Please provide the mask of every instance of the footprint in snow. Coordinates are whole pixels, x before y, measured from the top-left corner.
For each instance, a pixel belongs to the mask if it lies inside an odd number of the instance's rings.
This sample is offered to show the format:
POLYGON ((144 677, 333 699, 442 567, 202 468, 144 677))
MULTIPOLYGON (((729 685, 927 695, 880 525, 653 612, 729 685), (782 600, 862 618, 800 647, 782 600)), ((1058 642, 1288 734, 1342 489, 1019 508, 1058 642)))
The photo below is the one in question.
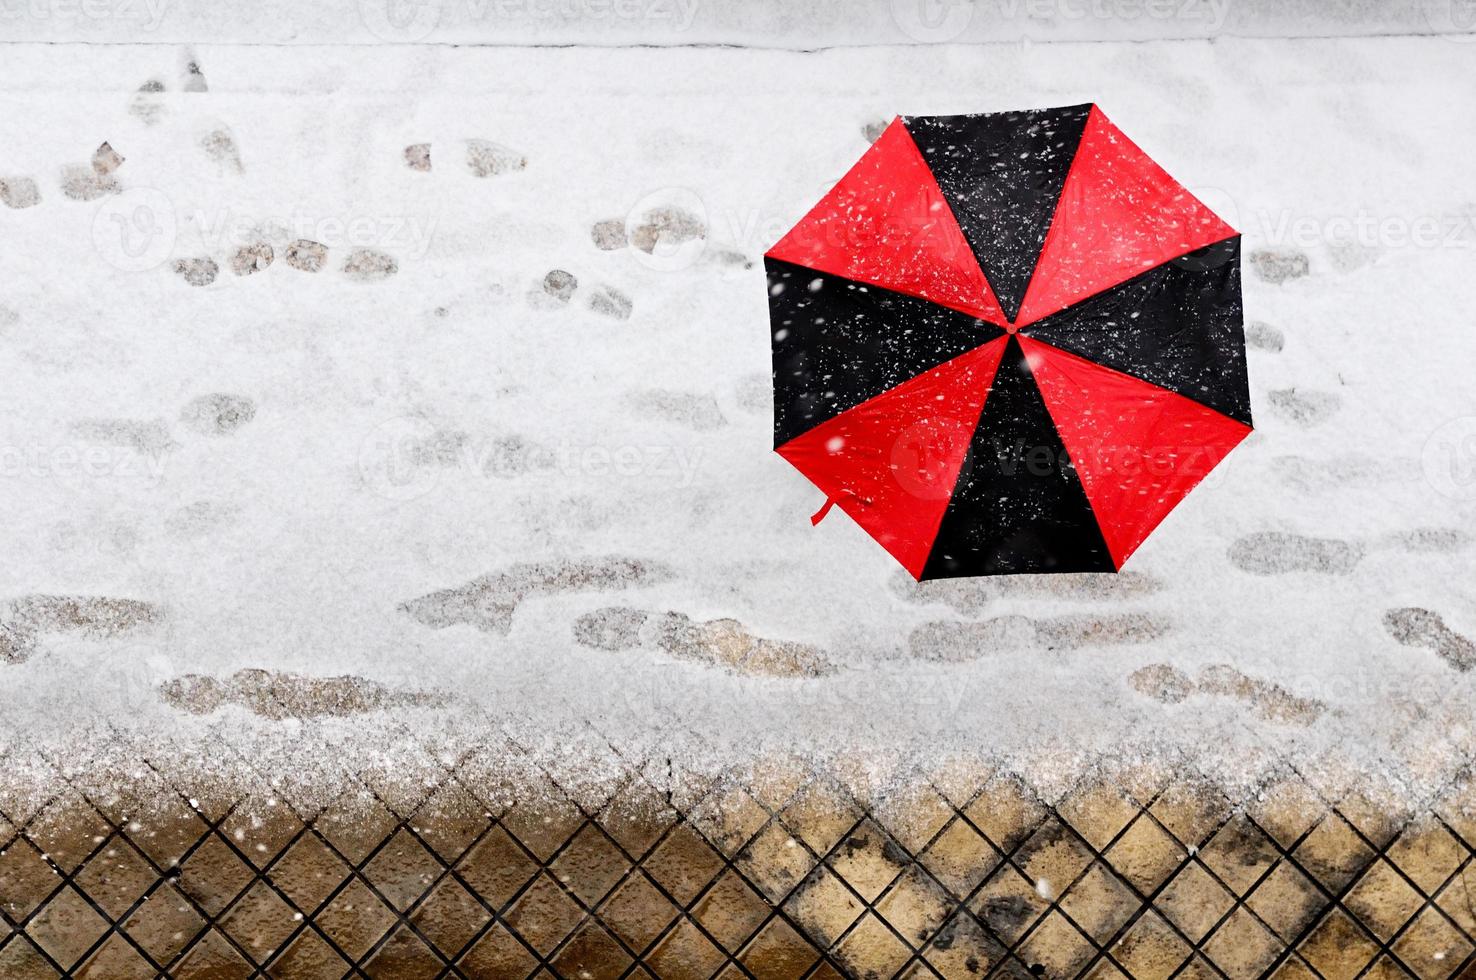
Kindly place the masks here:
POLYGON ((607 285, 599 285, 591 294, 588 303, 589 308, 596 313, 618 320, 628 320, 632 314, 633 304, 629 296, 619 290, 607 285))
POLYGON ((1138 692, 1160 702, 1169 704, 1181 702, 1196 694, 1228 698, 1245 704, 1266 720, 1275 723, 1303 726, 1312 724, 1325 712, 1326 706, 1317 700, 1298 696, 1279 684, 1250 676, 1229 665, 1219 664, 1202 668, 1197 679, 1168 664, 1151 664, 1133 672, 1128 678, 1129 684, 1138 692))
POLYGON ((1266 576, 1302 572, 1341 575, 1349 575, 1371 548, 1386 548, 1419 554, 1459 553, 1470 545, 1470 535, 1458 528, 1436 527, 1418 527, 1385 535, 1366 544, 1354 541, 1313 537, 1280 532, 1261 532, 1243 536, 1230 545, 1228 554, 1232 564, 1246 572, 1266 576))
POLYGON ((410 169, 419 172, 430 172, 432 168, 431 145, 427 143, 407 145, 403 151, 406 164, 410 169))
POLYGON ((675 423, 699 431, 712 431, 728 424, 713 396, 661 389, 648 389, 630 393, 625 400, 637 413, 648 418, 675 423))
POLYGON ((735 399, 739 408, 747 414, 766 414, 772 411, 773 401, 771 375, 754 372, 744 376, 735 384, 735 399))
POLYGON ((1439 614, 1427 609, 1416 607, 1405 607, 1388 610, 1382 620, 1386 631, 1401 645, 1430 649, 1458 671, 1467 672, 1476 666, 1476 643, 1447 626, 1439 614))
POLYGON ((1334 393, 1314 390, 1280 389, 1268 392, 1267 400, 1274 415, 1301 427, 1312 427, 1325 422, 1337 412, 1341 405, 1341 397, 1334 393))
POLYGON ((34 179, 23 176, 0 178, 0 202, 9 208, 18 210, 33 207, 41 201, 39 189, 34 179))
POLYGON ((328 250, 327 245, 306 239, 299 239, 289 244, 285 249, 284 262, 290 267, 306 273, 318 273, 327 262, 328 250))
POLYGON ((230 435, 254 419, 256 412, 255 402, 247 396, 225 393, 212 393, 192 399, 181 411, 180 420, 185 426, 198 433, 213 436, 230 435))
POLYGON ((242 174, 244 171, 236 141, 228 128, 219 127, 201 137, 199 144, 208 159, 215 163, 221 173, 242 174))
POLYGON ((229 263, 232 273, 239 277, 252 275, 270 267, 275 257, 275 252, 272 246, 265 242, 259 241, 239 246, 232 254, 229 263))
POLYGON ((1296 455, 1279 456, 1271 461, 1271 471, 1281 482, 1306 492, 1324 492, 1341 487, 1377 485, 1399 479, 1408 469, 1394 461, 1362 453, 1348 453, 1326 458, 1314 458, 1296 455))
POLYGON ((247 668, 222 680, 208 675, 186 674, 159 686, 160 697, 171 706, 191 714, 209 714, 226 705, 240 706, 259 716, 276 720, 292 718, 343 717, 403 707, 439 707, 447 704, 448 698, 440 693, 396 690, 358 676, 315 677, 247 668))
POLYGON ((939 622, 927 623, 913 631, 909 639, 910 652, 916 657, 943 662, 966 662, 1004 650, 1066 651, 1085 647, 1125 645, 1152 642, 1174 630, 1171 621, 1154 614, 1136 612, 1112 615, 1076 614, 1037 619, 1018 615, 1002 616, 976 622, 939 622))
MULTIPOLYGON (((478 178, 486 178, 508 174, 526 169, 528 162, 524 154, 506 145, 483 139, 469 139, 464 141, 464 165, 471 175, 478 178)), ((413 143, 405 146, 402 152, 404 163, 411 170, 422 173, 430 173, 433 168, 432 143, 413 143)))
POLYGON ((401 604, 399 609, 421 624, 437 629, 465 623, 483 631, 506 635, 511 629, 513 613, 525 599, 536 596, 635 588, 668 581, 673 575, 664 565, 642 559, 614 557, 515 564, 501 571, 480 577, 458 586, 433 592, 401 604))
MULTIPOLYGON (((379 282, 392 277, 399 271, 398 260, 388 254, 374 249, 359 248, 350 251, 344 260, 341 270, 346 279, 361 283, 379 282)), ((228 260, 232 273, 239 277, 250 276, 268 269, 276 260, 276 250, 263 240, 237 246, 228 260)), ((328 246, 311 240, 300 239, 287 244, 281 257, 286 265, 301 272, 316 274, 327 265, 330 253, 328 246)), ((176 270, 193 285, 207 285, 214 280, 218 268, 213 259, 203 257, 176 262, 176 270)))
POLYGON ((215 282, 219 271, 219 265, 208 256, 176 260, 173 265, 174 272, 191 286, 200 287, 208 286, 215 282))
POLYGON ((577 278, 571 273, 561 269, 553 269, 545 277, 542 284, 542 289, 545 294, 553 297, 563 303, 567 303, 572 297, 577 286, 577 278))
POLYGON ((181 54, 181 85, 184 92, 189 93, 204 93, 208 91, 208 86, 198 58, 193 51, 186 49, 181 54))
POLYGON ((126 160, 105 140, 94 152, 91 164, 94 172, 100 175, 108 175, 113 173, 121 167, 126 160))
POLYGON ((531 289, 527 295, 529 305, 534 309, 545 310, 561 309, 567 305, 573 297, 578 286, 578 279, 574 274, 562 269, 553 269, 546 274, 538 287, 531 289))
POLYGON ((177 538, 196 539, 203 537, 215 530, 235 524, 243 510, 235 503, 208 499, 196 501, 176 509, 165 521, 165 527, 169 534, 177 538))
POLYGON ((658 651, 676 659, 718 667, 743 675, 778 677, 814 677, 831 673, 835 670, 820 650, 806 644, 774 640, 758 636, 737 620, 727 619, 697 622, 680 612, 654 613, 627 607, 606 607, 581 616, 574 625, 575 641, 589 648, 615 652, 647 649, 658 651))
POLYGON ((155 458, 178 447, 173 439, 168 426, 162 419, 148 421, 100 418, 80 420, 72 424, 71 431, 79 438, 96 443, 127 448, 155 458))
POLYGON ((398 262, 391 255, 372 249, 360 248, 352 251, 346 259, 342 270, 346 277, 354 281, 364 283, 381 281, 390 278, 398 272, 398 262))
POLYGON ((46 634, 72 634, 95 638, 112 638, 157 624, 164 617, 160 606, 141 600, 109 597, 30 594, 0 604, 0 659, 13 663, 24 661, 34 652, 37 638, 46 634))
POLYGON ((1290 280, 1307 276, 1311 270, 1307 254, 1299 249, 1256 249, 1251 252, 1249 257, 1251 266, 1263 281, 1274 284, 1280 284, 1290 280))
POLYGON ((703 252, 702 261, 707 264, 715 265, 728 270, 746 270, 754 268, 755 262, 744 252, 724 246, 711 246, 703 252))
POLYGON ((943 579, 920 582, 899 571, 891 580, 892 591, 906 602, 922 605, 941 603, 968 614, 981 612, 997 599, 1014 598, 1090 601, 1109 601, 1130 599, 1153 594, 1161 590, 1161 582, 1146 573, 1127 571, 1113 574, 1078 574, 997 576, 974 579, 943 579))
POLYGON ((668 249, 696 240, 705 240, 707 236, 707 227, 704 219, 688 210, 674 205, 666 205, 646 210, 633 221, 627 221, 629 242, 631 246, 647 254, 655 254, 658 247, 668 249))
POLYGON ((158 79, 150 79, 141 84, 129 105, 128 112, 148 126, 156 125, 162 118, 165 110, 164 95, 166 88, 164 83, 158 79))
POLYGON ((1463 551, 1471 545, 1471 535, 1459 528, 1439 527, 1421 527, 1403 531, 1393 532, 1379 539, 1380 545, 1416 554, 1449 554, 1463 551))
POLYGON ((84 202, 96 200, 109 194, 118 193, 121 189, 114 175, 124 161, 123 157, 114 150, 108 142, 103 142, 94 152, 90 163, 86 165, 68 165, 62 169, 61 185, 64 195, 70 199, 84 202))
POLYGON ((100 177, 87 167, 69 166, 63 170, 61 180, 63 194, 72 201, 89 202, 119 191, 119 185, 110 177, 100 177))
POLYGON ((1231 563, 1243 571, 1259 575, 1277 575, 1303 571, 1335 575, 1348 575, 1364 555, 1364 548, 1356 543, 1334 539, 1318 538, 1279 532, 1260 532, 1243 536, 1231 544, 1228 553, 1231 563))
POLYGON ((591 227, 591 238, 596 247, 602 251, 611 251, 625 248, 628 243, 624 219, 615 218, 598 221, 591 227))
POLYGON ((527 158, 521 153, 509 147, 483 139, 471 139, 466 141, 465 163, 468 170, 474 177, 483 178, 502 175, 522 170, 527 167, 527 158))
POLYGON ((1279 329, 1263 321, 1255 320, 1248 322, 1245 326, 1245 335, 1247 348, 1274 353, 1282 352, 1284 345, 1284 335, 1279 329))

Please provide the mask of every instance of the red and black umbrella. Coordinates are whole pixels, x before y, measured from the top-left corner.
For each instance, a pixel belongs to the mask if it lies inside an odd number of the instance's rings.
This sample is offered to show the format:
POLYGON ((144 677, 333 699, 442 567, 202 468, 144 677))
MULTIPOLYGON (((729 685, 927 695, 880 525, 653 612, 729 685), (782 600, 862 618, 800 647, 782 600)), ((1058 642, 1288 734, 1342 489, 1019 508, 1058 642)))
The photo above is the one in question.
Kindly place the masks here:
POLYGON ((825 493, 827 501, 847 513, 917 578, 1040 572, 1115 571, 1179 502, 1251 429, 1242 322, 1239 236, 1128 139, 1093 104, 1045 110, 896 119, 834 188, 766 256, 772 334, 776 450, 825 493))

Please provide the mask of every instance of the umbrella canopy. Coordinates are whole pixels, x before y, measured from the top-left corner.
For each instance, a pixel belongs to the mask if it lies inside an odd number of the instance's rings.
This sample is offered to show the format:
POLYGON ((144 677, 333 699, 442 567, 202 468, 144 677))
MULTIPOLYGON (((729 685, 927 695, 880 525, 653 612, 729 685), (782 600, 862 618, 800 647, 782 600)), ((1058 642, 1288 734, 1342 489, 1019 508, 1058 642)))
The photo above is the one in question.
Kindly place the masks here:
POLYGON ((776 451, 826 494, 826 507, 837 505, 917 578, 1036 572, 1115 571, 1192 488, 1251 431, 1241 306, 1239 236, 1120 132, 1094 104, 1044 110, 896 119, 834 188, 766 256, 772 334, 776 451))

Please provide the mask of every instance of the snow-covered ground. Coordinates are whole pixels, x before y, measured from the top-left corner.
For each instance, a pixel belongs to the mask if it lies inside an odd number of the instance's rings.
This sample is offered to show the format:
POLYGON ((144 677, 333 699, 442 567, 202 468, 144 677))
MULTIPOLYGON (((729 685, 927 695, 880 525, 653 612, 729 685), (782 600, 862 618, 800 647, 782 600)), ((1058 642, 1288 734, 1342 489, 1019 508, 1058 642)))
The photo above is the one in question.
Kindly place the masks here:
POLYGON ((729 45, 803 50, 852 45, 894 45, 1015 41, 1120 41, 1223 37, 1300 37, 1469 34, 1476 29, 1476 8, 1470 0, 956 0, 321 0, 312 4, 288 0, 201 0, 9 0, 0 7, 0 39, 39 42, 319 45, 323 44, 636 45, 650 46, 729 45))
POLYGON ((94 736, 205 745, 203 761, 227 774, 273 750, 325 775, 397 754, 411 777, 421 745, 508 733, 540 763, 597 775, 607 754, 672 759, 672 772, 716 770, 775 750, 845 760, 863 781, 960 757, 998 757, 1048 787, 1107 760, 1165 759, 1241 785, 1278 766, 1351 773, 1417 798, 1473 757, 1476 515, 1476 183, 1476 61, 1463 36, 1276 40, 1218 40, 864 47, 823 50, 5 43, 0 74, 0 551, 0 711, 9 741, 85 769, 94 736), (1120 578, 991 580, 917 587, 844 515, 809 526, 820 494, 772 452, 763 253, 866 148, 868 133, 895 114, 981 111, 1092 102, 1245 235, 1251 385, 1257 431, 1143 546, 1120 578))

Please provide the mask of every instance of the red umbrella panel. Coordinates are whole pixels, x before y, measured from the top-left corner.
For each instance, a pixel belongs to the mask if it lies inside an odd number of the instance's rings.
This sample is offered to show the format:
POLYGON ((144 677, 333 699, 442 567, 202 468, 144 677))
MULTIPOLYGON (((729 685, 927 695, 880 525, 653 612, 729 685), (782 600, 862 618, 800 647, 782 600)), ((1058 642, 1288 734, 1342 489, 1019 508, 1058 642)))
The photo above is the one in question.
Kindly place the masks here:
POLYGON ((918 579, 1013 573, 1116 571, 1192 488, 1251 431, 1242 321, 1239 236, 1128 139, 1092 104, 1064 108, 972 115, 897 118, 829 193, 766 254, 772 338, 776 450, 824 493, 827 503, 843 510, 918 579))

